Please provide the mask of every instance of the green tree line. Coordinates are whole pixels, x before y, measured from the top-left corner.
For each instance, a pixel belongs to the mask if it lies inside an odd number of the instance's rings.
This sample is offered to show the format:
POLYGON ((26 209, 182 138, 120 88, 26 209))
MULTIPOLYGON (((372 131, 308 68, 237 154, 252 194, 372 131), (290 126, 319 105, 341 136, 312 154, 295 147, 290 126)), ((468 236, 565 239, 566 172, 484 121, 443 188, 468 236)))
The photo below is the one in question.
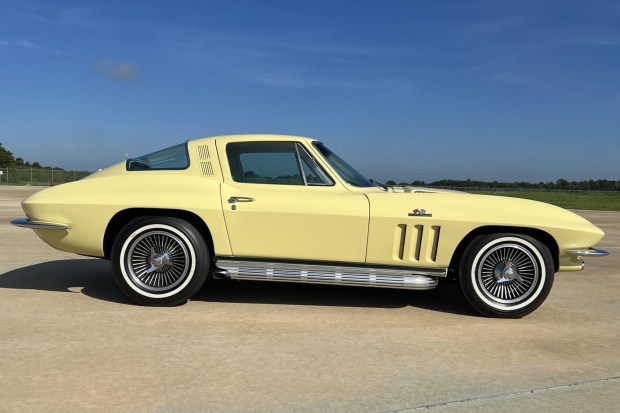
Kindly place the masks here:
MULTIPOLYGON (((31 163, 19 157, 15 157, 12 152, 3 147, 2 143, 0 143, 0 168, 13 168, 17 169, 24 168, 43 169, 50 170, 52 169, 60 171, 64 171, 64 169, 59 167, 43 166, 37 161, 31 163)), ((85 171, 79 171, 82 172, 87 172, 85 171)))
POLYGON ((385 182, 389 186, 413 186, 436 187, 461 188, 478 188, 481 190, 511 189, 548 190, 580 190, 603 191, 620 191, 620 180, 613 180, 601 179, 597 180, 571 181, 560 179, 554 182, 553 181, 533 183, 529 182, 502 182, 494 181, 490 182, 467 179, 468 180, 441 179, 437 181, 426 183, 428 182, 417 180, 410 182, 401 182, 397 183, 392 180, 385 182))
MULTIPOLYGON (((397 182, 393 180, 386 181, 386 185, 391 186, 420 186, 431 187, 478 188, 481 190, 487 189, 491 190, 512 188, 521 189, 548 190, 581 190, 604 191, 620 191, 620 180, 609 180, 605 179, 581 181, 570 181, 563 179, 559 179, 553 183, 553 181, 533 183, 529 182, 502 182, 494 181, 490 182, 467 179, 467 180, 444 179, 432 182, 427 182, 419 180, 415 180, 411 182, 397 182)), ((65 170, 62 168, 45 166, 41 166, 39 162, 30 163, 20 158, 15 158, 11 152, 3 147, 0 142, 0 168, 25 168, 65 170)))

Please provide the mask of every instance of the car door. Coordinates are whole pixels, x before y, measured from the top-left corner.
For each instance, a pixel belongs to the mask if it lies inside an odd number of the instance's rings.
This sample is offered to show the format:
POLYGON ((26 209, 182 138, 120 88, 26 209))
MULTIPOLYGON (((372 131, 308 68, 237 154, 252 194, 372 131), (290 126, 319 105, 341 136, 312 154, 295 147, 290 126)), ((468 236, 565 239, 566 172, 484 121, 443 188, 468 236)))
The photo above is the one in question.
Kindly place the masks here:
POLYGON ((307 260, 363 263, 365 259, 369 214, 369 205, 366 196, 349 191, 339 183, 314 160, 311 149, 301 142, 289 141, 255 141, 241 142, 219 139, 217 143, 222 165, 224 180, 221 190, 223 211, 233 255, 237 257, 254 257, 285 260, 307 260))

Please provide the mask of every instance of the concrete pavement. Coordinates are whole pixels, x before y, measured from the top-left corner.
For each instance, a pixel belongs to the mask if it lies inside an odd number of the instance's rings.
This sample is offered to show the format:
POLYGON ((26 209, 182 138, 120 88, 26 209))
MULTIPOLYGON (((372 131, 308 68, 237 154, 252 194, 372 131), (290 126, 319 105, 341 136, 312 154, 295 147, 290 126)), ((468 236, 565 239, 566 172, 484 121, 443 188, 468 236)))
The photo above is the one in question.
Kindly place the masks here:
POLYGON ((32 231, 9 226, 9 219, 23 216, 18 202, 36 189, 0 187, 0 411, 14 412, 377 412, 444 411, 616 411, 620 398, 620 213, 578 211, 608 233, 599 246, 613 253, 608 258, 590 259, 584 272, 558 274, 549 298, 536 312, 520 320, 485 319, 470 310, 452 283, 441 283, 436 290, 424 292, 360 288, 211 280, 192 302, 175 308, 148 308, 131 305, 114 284, 108 262, 53 250, 37 238, 32 231))

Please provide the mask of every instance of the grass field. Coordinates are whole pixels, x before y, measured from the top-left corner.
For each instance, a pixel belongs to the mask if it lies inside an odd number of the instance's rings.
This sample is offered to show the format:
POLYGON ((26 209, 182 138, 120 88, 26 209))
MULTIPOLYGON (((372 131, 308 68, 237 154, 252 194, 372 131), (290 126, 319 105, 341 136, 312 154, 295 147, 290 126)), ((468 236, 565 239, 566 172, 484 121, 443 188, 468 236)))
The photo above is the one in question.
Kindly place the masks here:
POLYGON ((569 209, 595 210, 606 211, 620 211, 620 192, 605 193, 587 192, 579 193, 557 192, 507 192, 498 193, 486 192, 472 192, 478 194, 482 194, 523 198, 544 202, 569 209))

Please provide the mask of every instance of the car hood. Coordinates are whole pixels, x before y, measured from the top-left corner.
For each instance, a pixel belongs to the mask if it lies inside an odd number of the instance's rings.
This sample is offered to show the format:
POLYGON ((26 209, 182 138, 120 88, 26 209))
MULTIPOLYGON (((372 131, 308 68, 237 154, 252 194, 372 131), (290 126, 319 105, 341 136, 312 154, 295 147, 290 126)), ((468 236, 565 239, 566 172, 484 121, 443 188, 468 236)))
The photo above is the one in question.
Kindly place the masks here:
POLYGON ((391 192, 398 193, 455 193, 467 195, 472 195, 465 192, 454 190, 434 188, 422 187, 404 186, 402 187, 390 187, 391 192))
POLYGON ((466 225, 472 228, 483 226, 514 227, 523 227, 536 228, 549 233, 568 232, 581 234, 574 241, 581 246, 592 246, 604 236, 604 232, 579 215, 565 209, 546 203, 524 199, 490 195, 478 195, 461 192, 426 188, 407 188, 407 191, 373 192, 365 193, 369 200, 372 217, 397 218, 444 225, 466 225))

